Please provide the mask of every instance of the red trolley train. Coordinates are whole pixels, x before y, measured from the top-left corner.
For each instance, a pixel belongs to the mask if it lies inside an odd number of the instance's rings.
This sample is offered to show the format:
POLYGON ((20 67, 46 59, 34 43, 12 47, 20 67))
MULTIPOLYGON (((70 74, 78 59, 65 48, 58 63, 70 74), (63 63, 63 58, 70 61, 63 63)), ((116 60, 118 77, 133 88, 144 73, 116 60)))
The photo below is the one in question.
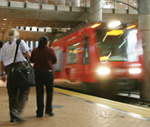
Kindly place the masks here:
POLYGON ((97 23, 93 24, 91 23, 76 29, 57 39, 50 45, 55 49, 58 60, 58 64, 54 65, 55 78, 54 82, 55 86, 70 88, 94 94, 95 95, 108 98, 112 97, 120 91, 126 91, 137 90, 139 89, 139 85, 143 78, 143 67, 141 62, 143 51, 142 53, 141 42, 140 38, 138 35, 138 31, 134 26, 120 25, 114 28, 108 28, 107 23, 97 23))

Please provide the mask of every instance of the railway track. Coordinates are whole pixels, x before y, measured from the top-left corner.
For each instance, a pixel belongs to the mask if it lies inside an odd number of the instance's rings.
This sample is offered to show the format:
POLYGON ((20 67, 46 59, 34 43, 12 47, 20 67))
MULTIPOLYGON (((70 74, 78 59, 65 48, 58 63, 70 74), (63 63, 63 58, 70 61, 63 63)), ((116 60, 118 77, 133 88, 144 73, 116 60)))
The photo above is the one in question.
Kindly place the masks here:
POLYGON ((131 104, 137 106, 148 108, 150 108, 150 100, 142 99, 140 99, 139 95, 135 94, 130 95, 126 96, 128 95, 125 96, 124 94, 117 94, 115 98, 115 101, 123 102, 124 103, 131 104))

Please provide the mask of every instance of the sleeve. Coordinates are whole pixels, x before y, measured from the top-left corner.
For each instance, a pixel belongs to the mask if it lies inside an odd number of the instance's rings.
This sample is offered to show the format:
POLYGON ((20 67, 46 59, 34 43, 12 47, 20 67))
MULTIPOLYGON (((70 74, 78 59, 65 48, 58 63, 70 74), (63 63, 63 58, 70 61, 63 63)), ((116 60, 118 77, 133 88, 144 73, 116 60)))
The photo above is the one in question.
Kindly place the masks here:
POLYGON ((4 61, 3 60, 2 54, 3 56, 2 51, 3 49, 1 47, 0 52, 0 61, 4 61))
POLYGON ((54 50, 51 48, 53 55, 52 62, 53 64, 57 63, 57 58, 54 50))
POLYGON ((33 55, 34 53, 34 49, 31 53, 31 56, 29 60, 30 60, 30 62, 34 63, 33 55))
POLYGON ((20 42, 21 48, 23 53, 25 53, 30 50, 30 49, 27 44, 26 44, 24 40, 21 40, 21 44, 20 42))

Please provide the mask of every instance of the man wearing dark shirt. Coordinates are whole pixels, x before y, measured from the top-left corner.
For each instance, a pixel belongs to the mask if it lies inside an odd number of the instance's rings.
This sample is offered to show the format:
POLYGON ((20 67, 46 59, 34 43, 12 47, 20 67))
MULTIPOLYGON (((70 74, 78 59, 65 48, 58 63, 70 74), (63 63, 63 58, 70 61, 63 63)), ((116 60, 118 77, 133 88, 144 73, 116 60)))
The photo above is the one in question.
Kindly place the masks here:
POLYGON ((54 79, 53 68, 53 63, 54 65, 57 61, 57 59, 54 50, 47 45, 49 45, 49 41, 47 37, 45 36, 40 39, 38 47, 32 50, 30 61, 34 63, 33 69, 34 68, 35 70, 35 74, 36 86, 37 104, 36 118, 37 117, 43 117, 44 103, 44 84, 46 87, 46 95, 47 93, 46 106, 45 113, 51 116, 55 115, 54 114, 52 111, 52 107, 53 91, 53 83, 54 79))

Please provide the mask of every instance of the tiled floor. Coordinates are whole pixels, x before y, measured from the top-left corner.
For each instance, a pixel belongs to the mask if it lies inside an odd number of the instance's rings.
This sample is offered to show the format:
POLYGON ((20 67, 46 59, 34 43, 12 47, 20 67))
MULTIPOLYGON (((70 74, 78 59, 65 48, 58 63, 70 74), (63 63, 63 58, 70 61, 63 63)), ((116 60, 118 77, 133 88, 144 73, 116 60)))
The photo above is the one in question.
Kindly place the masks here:
POLYGON ((10 123, 9 121, 8 106, 8 102, 7 89, 4 87, 0 87, 0 127, 150 127, 150 121, 141 119, 135 118, 123 113, 103 107, 101 107, 95 104, 96 103, 91 103, 82 99, 80 99, 76 97, 71 96, 67 96, 56 91, 54 92, 54 96, 53 107, 55 115, 56 116, 52 117, 46 115, 42 118, 37 118, 35 117, 36 113, 35 114, 36 108, 36 103, 35 88, 32 88, 30 92, 29 99, 24 109, 23 116, 26 120, 26 122, 20 123, 10 123))

